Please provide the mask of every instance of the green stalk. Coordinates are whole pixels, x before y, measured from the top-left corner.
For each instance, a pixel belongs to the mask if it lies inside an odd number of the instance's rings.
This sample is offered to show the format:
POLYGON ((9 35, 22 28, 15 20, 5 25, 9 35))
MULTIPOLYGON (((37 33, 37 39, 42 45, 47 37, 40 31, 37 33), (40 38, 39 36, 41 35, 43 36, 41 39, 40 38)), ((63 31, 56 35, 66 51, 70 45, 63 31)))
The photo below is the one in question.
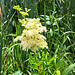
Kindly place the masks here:
MULTIPOLYGON (((47 26, 46 23, 46 5, 44 0, 44 16, 45 26, 47 26)), ((45 34, 46 36, 46 33, 45 34)))
POLYGON ((0 74, 1 72, 1 68, 2 56, 2 33, 1 35, 1 39, 0 50, 0 74))

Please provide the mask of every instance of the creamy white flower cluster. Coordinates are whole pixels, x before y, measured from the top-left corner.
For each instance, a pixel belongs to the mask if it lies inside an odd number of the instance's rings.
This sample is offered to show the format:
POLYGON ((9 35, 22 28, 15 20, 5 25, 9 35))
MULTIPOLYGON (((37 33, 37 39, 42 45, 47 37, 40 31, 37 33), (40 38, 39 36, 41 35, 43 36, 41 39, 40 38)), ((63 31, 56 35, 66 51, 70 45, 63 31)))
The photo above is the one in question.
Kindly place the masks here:
POLYGON ((21 13, 24 19, 20 20, 22 19, 19 19, 19 22, 23 24, 21 25, 25 27, 25 28, 22 33, 21 36, 17 36, 14 40, 14 42, 20 40, 21 41, 20 46, 24 49, 22 50, 26 50, 26 48, 30 49, 35 52, 37 51, 35 50, 38 50, 40 48, 45 48, 43 47, 48 48, 47 43, 45 40, 47 40, 45 39, 47 38, 39 33, 46 32, 47 31, 45 26, 42 26, 40 22, 40 20, 38 17, 37 19, 33 18, 34 19, 29 18, 25 18, 26 15, 28 15, 28 12, 32 9, 29 9, 25 8, 25 11, 27 12, 20 11, 22 10, 19 5, 12 7, 20 12, 20 15, 21 13))
POLYGON ((35 19, 32 19, 28 18, 30 19, 27 18, 26 20, 22 19, 24 20, 19 19, 19 20, 22 24, 23 27, 24 25, 26 29, 24 29, 21 35, 22 36, 18 36, 13 40, 16 41, 20 40, 21 42, 20 46, 24 49, 22 50, 26 50, 26 48, 28 48, 35 52, 37 51, 35 50, 38 50, 40 48, 44 48, 44 47, 48 48, 47 43, 45 40, 46 40, 46 37, 40 34, 40 33, 44 31, 45 33, 47 31, 45 26, 42 26, 40 22, 40 19, 36 18, 38 19, 33 18, 35 19))

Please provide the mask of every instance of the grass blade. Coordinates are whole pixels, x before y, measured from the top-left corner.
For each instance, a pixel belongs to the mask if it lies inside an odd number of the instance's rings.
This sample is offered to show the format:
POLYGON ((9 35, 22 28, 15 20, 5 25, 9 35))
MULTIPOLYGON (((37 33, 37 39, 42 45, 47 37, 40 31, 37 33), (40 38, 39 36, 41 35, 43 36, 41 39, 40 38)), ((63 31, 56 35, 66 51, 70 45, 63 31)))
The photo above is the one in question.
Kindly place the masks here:
POLYGON ((70 73, 73 69, 74 67, 75 69, 75 63, 73 64, 72 64, 67 68, 65 69, 62 75, 71 75, 71 73, 70 73))

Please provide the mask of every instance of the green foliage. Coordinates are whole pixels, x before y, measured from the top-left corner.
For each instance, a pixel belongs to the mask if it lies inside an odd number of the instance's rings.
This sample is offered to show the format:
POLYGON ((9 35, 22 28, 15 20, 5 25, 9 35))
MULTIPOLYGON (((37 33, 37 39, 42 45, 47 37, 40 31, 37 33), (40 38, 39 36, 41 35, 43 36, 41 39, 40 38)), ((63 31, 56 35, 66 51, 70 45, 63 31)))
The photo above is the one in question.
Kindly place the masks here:
POLYGON ((72 71, 74 67, 75 69, 75 63, 73 64, 72 64, 67 68, 64 70, 63 75, 71 75, 72 74, 71 70, 72 71))
POLYGON ((16 71, 16 72, 11 75, 21 75, 23 74, 19 71, 16 71))
MULTIPOLYGON (((75 75, 75 20, 74 22, 75 17, 74 15, 75 9, 74 9, 75 7, 74 2, 75 4, 75 0, 22 0, 1 0, 0 3, 2 9, 3 23, 1 26, 0 33, 1 40, 0 43, 1 47, 0 51, 2 51, 2 62, 1 74, 4 75, 17 75, 15 74, 22 75, 46 75, 58 75, 57 73, 58 71, 59 75, 75 75), (45 25, 48 31, 45 33, 41 33, 47 38, 48 48, 49 48, 48 50, 44 49, 42 49, 34 53, 30 50, 23 51, 20 47, 19 45, 20 43, 19 41, 15 44, 13 41, 16 36, 21 35, 23 29, 24 29, 18 21, 18 19, 22 19, 23 18, 20 14, 20 13, 15 10, 13 10, 13 6, 19 5, 24 11, 25 9, 26 8, 31 9, 31 10, 28 17, 31 18, 38 18, 42 19, 40 21, 44 27, 45 25)), ((1 62, 1 58, 0 60, 1 62)))
POLYGON ((54 65, 53 64, 52 62, 58 57, 51 57, 47 51, 46 53, 43 51, 39 52, 38 52, 34 54, 34 57, 29 55, 30 61, 29 59, 30 67, 30 68, 34 71, 30 73, 33 75, 34 75, 35 71, 36 73, 37 74, 41 75, 41 74, 45 75, 47 73, 45 72, 49 72, 46 70, 50 68, 54 65))

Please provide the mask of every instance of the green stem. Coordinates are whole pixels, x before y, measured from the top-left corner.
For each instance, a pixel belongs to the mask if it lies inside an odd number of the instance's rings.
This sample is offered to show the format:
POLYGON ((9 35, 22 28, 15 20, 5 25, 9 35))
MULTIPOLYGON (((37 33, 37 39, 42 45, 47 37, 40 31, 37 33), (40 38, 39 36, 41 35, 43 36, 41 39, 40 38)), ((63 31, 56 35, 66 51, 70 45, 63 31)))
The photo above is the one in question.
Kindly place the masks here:
POLYGON ((3 41, 2 43, 3 38, 2 40, 3 36, 3 31, 1 27, 1 31, 2 35, 1 33, 1 39, 0 50, 0 74, 1 72, 1 66, 2 64, 1 65, 2 59, 2 47, 3 41))

